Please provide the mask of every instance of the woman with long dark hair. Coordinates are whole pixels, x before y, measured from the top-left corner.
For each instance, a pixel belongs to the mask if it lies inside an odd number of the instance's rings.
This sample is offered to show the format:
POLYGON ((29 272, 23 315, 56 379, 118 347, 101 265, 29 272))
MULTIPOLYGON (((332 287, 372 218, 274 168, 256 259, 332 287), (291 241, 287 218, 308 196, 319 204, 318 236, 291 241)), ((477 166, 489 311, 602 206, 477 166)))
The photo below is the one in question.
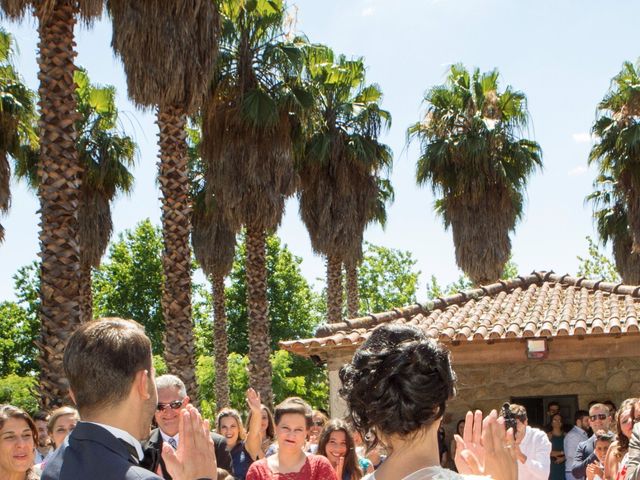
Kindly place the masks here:
POLYGON ((4 480, 12 479, 19 480, 36 480, 40 478, 34 471, 33 466, 38 435, 35 424, 29 415, 21 409, 10 405, 1 405, 0 410, 0 478, 4 480))
POLYGON ((604 475, 604 480, 617 480, 620 476, 625 477, 619 474, 623 471, 626 464, 628 448, 634 422, 633 414, 634 410, 634 406, 640 399, 636 398, 630 398, 625 400, 620 406, 615 415, 616 439, 611 445, 607 453, 604 464, 605 468, 604 475))
POLYGON ((360 480, 364 474, 357 454, 353 437, 351 434, 347 423, 338 419, 330 420, 322 432, 319 440, 317 454, 327 457, 336 471, 338 480, 360 480))

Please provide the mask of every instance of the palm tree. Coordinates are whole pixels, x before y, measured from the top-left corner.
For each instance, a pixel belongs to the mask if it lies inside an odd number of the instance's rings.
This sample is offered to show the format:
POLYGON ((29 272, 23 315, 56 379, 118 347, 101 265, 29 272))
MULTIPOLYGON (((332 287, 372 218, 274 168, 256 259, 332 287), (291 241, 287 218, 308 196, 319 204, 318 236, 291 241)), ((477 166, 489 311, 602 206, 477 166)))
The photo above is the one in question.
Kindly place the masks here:
MULTIPOLYGON (((362 260, 361 249, 360 254, 357 258, 352 258, 346 259, 344 264, 346 281, 345 283, 347 302, 347 308, 348 318, 355 318, 359 316, 359 308, 358 267, 362 260)), ((390 181, 386 178, 382 178, 375 175, 377 185, 375 201, 373 204, 373 208, 370 213, 371 217, 369 223, 379 223, 383 228, 386 226, 387 216, 386 208, 388 204, 392 203, 394 199, 394 191, 390 181)))
POLYGON ((62 357, 66 339, 80 322, 79 264, 80 260, 78 237, 79 226, 77 215, 80 197, 80 178, 82 170, 76 148, 76 121, 78 117, 74 84, 75 58, 74 27, 78 17, 87 24, 102 15, 103 0, 0 0, 0 9, 8 18, 19 19, 32 9, 38 21, 39 47, 39 95, 40 117, 39 125, 40 161, 38 169, 41 222, 40 243, 41 279, 41 299, 40 316, 42 326, 40 344, 40 388, 43 406, 48 408, 55 400, 64 398, 68 389, 62 367, 62 357))
MULTIPOLYGON (((37 136, 35 132, 35 114, 34 93, 26 87, 11 61, 13 53, 14 42, 12 36, 0 27, 0 213, 6 213, 9 209, 11 197, 10 192, 10 167, 8 157, 10 156, 16 159, 25 158, 33 148, 37 148, 37 136)), ((4 229, 0 223, 0 244, 4 239, 4 229)))
POLYGON ((228 371, 228 340, 226 323, 224 279, 232 269, 235 254, 236 234, 227 221, 222 210, 216 203, 204 173, 207 167, 202 161, 199 155, 199 139, 196 130, 190 130, 190 137, 195 148, 190 149, 194 154, 191 159, 193 209, 192 226, 192 243, 195 256, 201 267, 211 281, 214 319, 213 330, 215 366, 215 395, 217 410, 230 406, 230 393, 228 371))
POLYGON ((377 172, 390 166, 392 157, 390 149, 376 140, 380 131, 390 123, 390 115, 379 107, 382 95, 378 85, 365 85, 365 68, 361 59, 347 60, 343 55, 335 59, 334 54, 328 47, 316 46, 307 50, 306 79, 312 89, 315 100, 314 115, 308 126, 309 134, 299 166, 301 184, 298 193, 300 204, 300 215, 309 232, 313 250, 327 257, 327 294, 328 322, 335 323, 342 319, 342 263, 357 262, 361 256, 363 230, 372 218, 379 192, 377 172))
POLYGON ((589 163, 597 163, 601 172, 607 172, 616 180, 618 192, 622 195, 628 216, 632 245, 632 251, 640 253, 640 120, 640 60, 635 63, 625 62, 620 72, 612 80, 610 89, 598 106, 598 117, 591 131, 599 139, 590 152, 589 163))
POLYGON ((624 283, 632 285, 640 285, 640 253, 632 252, 632 237, 629 226, 628 217, 628 212, 625 202, 624 196, 620 190, 619 185, 612 176, 600 173, 594 182, 594 192, 587 196, 587 200, 593 204, 593 213, 599 238, 605 245, 610 241, 612 242, 614 258, 617 270, 620 274, 624 283))
POLYGON ((107 5, 113 24, 112 46, 123 62, 126 75, 129 95, 136 104, 144 108, 157 108, 160 155, 158 178, 162 194, 163 263, 164 277, 162 307, 165 323, 164 354, 169 370, 182 376, 189 392, 197 392, 195 373, 193 330, 191 308, 191 254, 189 242, 191 208, 189 190, 186 121, 187 115, 195 112, 204 98, 217 55, 218 15, 215 2, 207 1, 172 0, 160 1, 108 0, 107 5))
POLYGON ((247 284, 250 384, 260 393, 264 403, 270 406, 273 400, 271 380, 270 350, 265 251, 267 232, 275 230, 281 221, 286 198, 293 194, 296 184, 292 146, 296 117, 293 113, 301 111, 302 92, 296 85, 301 65, 302 43, 297 38, 289 42, 282 31, 286 15, 283 0, 257 1, 229 1, 222 2, 221 10, 223 18, 220 61, 203 114, 202 157, 208 165, 207 174, 216 199, 232 229, 237 230, 243 224, 246 228, 247 284))
MULTIPOLYGON (((118 113, 115 103, 115 87, 92 85, 85 70, 77 69, 74 76, 77 87, 76 92, 79 117, 75 125, 78 133, 77 148, 82 166, 80 206, 78 211, 80 256, 80 298, 81 318, 83 322, 93 319, 92 311, 91 276, 92 268, 97 268, 106 249, 113 229, 110 207, 110 203, 118 193, 129 193, 133 185, 133 176, 127 168, 133 166, 136 146, 132 138, 117 131, 118 113)), ((25 178, 32 188, 37 189, 39 185, 39 178, 37 174, 37 157, 29 156, 18 161, 16 172, 19 177, 25 178)))
POLYGON ((482 74, 476 68, 471 75, 462 64, 458 64, 451 67, 446 83, 432 88, 426 93, 424 100, 429 105, 424 119, 408 128, 408 139, 419 139, 421 152, 417 165, 417 184, 430 184, 436 197, 436 211, 443 219, 446 228, 452 227, 457 265, 478 285, 498 280, 509 258, 511 247, 509 235, 522 215, 526 185, 529 177, 537 167, 541 167, 541 149, 537 143, 522 137, 528 122, 525 95, 509 86, 499 92, 499 72, 495 70, 482 74))

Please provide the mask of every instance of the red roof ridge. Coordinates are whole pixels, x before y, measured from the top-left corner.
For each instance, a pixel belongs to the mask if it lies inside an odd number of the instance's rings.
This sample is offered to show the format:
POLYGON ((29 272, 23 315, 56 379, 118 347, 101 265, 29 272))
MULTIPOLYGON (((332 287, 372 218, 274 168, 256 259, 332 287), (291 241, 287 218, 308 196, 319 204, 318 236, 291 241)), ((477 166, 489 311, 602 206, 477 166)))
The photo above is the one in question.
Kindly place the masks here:
MULTIPOLYGON (((442 309, 454 305, 461 305, 472 299, 476 300, 486 296, 495 296, 502 292, 511 292, 517 288, 526 288, 533 284, 541 285, 545 283, 553 283, 596 291, 597 290, 612 294, 628 295, 640 299, 640 286, 628 285, 581 277, 574 277, 567 274, 559 275, 552 271, 533 271, 529 275, 516 277, 481 286, 478 288, 461 291, 455 294, 425 302, 418 302, 414 304, 384 312, 374 313, 332 324, 322 324, 316 331, 315 338, 327 337, 342 331, 348 331, 356 329, 369 329, 381 324, 402 318, 410 318, 420 313, 425 316, 435 310, 442 309)), ((295 340, 280 343, 286 344, 297 340, 295 340)))

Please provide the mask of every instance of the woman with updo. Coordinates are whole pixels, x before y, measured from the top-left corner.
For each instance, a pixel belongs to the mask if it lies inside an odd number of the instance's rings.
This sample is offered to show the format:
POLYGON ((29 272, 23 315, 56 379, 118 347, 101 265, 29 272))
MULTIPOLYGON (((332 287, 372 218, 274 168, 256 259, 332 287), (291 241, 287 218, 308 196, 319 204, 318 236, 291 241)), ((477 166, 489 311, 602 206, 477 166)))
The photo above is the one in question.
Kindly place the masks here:
POLYGON ((482 421, 481 412, 476 412, 475 416, 469 412, 465 420, 464 438, 457 437, 456 465, 463 476, 440 467, 437 431, 448 401, 454 397, 456 377, 452 368, 448 350, 425 335, 423 331, 413 326, 386 324, 376 328, 356 352, 351 363, 341 369, 340 376, 343 386, 339 392, 348 405, 347 419, 361 434, 370 448, 380 443, 384 445, 389 454, 385 462, 373 473, 366 476, 364 480, 412 480, 469 478, 470 474, 485 475, 502 480, 517 480, 517 466, 513 448, 513 431, 505 432, 504 419, 498 419, 495 410, 482 421), (482 450, 473 441, 482 438, 482 450))

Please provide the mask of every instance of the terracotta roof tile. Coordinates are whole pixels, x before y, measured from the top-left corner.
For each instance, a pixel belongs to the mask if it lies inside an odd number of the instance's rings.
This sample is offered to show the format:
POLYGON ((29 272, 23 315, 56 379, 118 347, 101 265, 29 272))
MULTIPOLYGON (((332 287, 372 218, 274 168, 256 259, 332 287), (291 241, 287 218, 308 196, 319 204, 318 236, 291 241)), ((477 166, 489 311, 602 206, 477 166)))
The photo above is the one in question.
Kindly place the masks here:
POLYGON ((639 332, 638 315, 640 308, 640 286, 616 284, 565 275, 557 275, 552 272, 534 272, 530 275, 523 276, 427 302, 396 308, 390 311, 373 314, 335 324, 324 324, 318 330, 314 338, 279 342, 284 349, 303 355, 310 355, 338 348, 352 348, 362 343, 377 325, 392 322, 419 326, 430 336, 444 342, 491 342, 519 338, 538 337, 603 335, 610 334, 619 335, 639 332))

